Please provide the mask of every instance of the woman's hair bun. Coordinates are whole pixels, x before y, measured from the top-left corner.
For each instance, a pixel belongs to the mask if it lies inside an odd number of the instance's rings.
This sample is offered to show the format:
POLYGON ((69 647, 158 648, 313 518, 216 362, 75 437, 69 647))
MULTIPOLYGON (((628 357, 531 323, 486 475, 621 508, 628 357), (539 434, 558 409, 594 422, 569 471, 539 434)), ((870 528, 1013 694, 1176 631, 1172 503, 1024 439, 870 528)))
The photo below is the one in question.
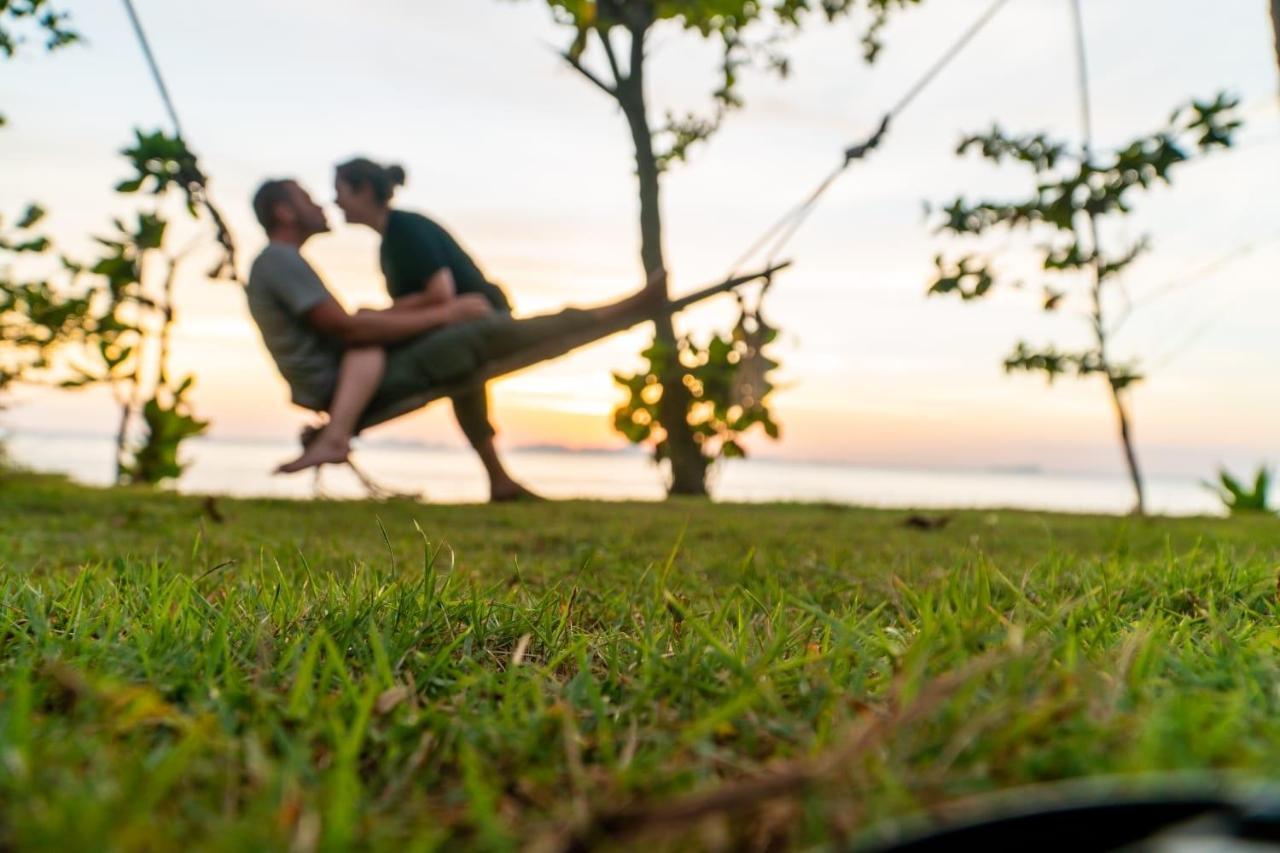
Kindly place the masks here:
POLYGON ((400 165, 383 166, 367 158, 358 157, 336 166, 336 175, 342 181, 348 184, 354 189, 359 190, 364 187, 370 187, 375 199, 379 202, 385 204, 391 200, 397 187, 404 185, 406 178, 405 170, 400 165))

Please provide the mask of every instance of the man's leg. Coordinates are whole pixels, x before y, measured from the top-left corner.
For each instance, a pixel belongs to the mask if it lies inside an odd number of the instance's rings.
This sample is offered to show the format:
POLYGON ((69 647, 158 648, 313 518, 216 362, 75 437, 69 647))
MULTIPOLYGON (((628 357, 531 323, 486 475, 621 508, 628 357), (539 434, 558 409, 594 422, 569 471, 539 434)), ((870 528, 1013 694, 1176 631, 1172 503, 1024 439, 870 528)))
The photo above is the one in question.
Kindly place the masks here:
POLYGON ((622 299, 588 308, 567 308, 557 313, 518 319, 500 317, 474 324, 475 328, 474 356, 480 365, 509 356, 521 351, 568 334, 629 317, 637 325, 645 320, 646 312, 659 306, 665 297, 663 285, 665 275, 654 275, 642 289, 622 299))
POLYGON ((347 350, 341 360, 338 378, 333 397, 329 407, 330 421, 306 446, 300 456, 279 466, 275 473, 293 473, 316 466, 347 461, 351 438, 355 431, 359 417, 374 396, 383 378, 387 359, 386 351, 380 347, 362 347, 347 350))
POLYGON ((637 309, 627 301, 596 309, 566 309, 555 314, 519 319, 496 316, 444 328, 399 346, 391 352, 392 369, 372 405, 376 408, 434 388, 442 388, 473 379, 485 364, 528 349, 543 343, 588 329, 613 319, 620 313, 631 313, 637 309))
POLYGON ((506 470, 497 452, 494 442, 495 431, 489 419, 486 387, 482 385, 454 395, 451 401, 457 422, 481 461, 488 475, 491 502, 504 502, 532 496, 531 492, 514 480, 506 470))

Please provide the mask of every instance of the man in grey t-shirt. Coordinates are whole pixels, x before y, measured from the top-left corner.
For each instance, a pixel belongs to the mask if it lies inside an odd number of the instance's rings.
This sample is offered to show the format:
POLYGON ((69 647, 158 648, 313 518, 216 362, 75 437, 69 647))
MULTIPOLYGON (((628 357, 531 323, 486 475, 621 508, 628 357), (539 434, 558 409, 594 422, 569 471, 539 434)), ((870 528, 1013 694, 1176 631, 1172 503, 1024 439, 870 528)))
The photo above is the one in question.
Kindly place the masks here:
POLYGON ((246 291, 250 312, 261 333, 264 343, 290 388, 292 400, 296 405, 317 411, 326 409, 334 391, 339 363, 343 349, 339 341, 319 335, 305 319, 307 312, 331 296, 320 277, 301 255, 297 247, 283 242, 270 242, 252 264, 246 291))
MULTIPOLYGON (((323 211, 294 180, 276 180, 265 182, 254 197, 255 212, 271 241, 252 264, 246 291, 250 312, 275 363, 288 384, 294 404, 317 411, 326 411, 333 394, 345 345, 382 345, 391 347, 436 328, 482 317, 492 312, 485 300, 460 297, 445 305, 405 310, 361 311, 351 316, 339 305, 316 272, 301 255, 299 249, 310 237, 330 230, 323 211)), ((453 397, 454 411, 460 426, 479 456, 489 477, 491 500, 504 502, 531 495, 507 473, 496 451, 483 387, 453 397)))

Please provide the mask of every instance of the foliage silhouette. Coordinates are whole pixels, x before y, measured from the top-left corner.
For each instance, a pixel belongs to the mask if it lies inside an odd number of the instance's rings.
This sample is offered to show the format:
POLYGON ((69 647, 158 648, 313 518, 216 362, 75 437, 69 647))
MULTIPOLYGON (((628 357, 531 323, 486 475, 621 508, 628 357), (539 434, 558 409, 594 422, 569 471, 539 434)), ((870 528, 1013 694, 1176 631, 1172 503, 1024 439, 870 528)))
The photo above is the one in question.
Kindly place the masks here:
MULTIPOLYGON (((1241 122, 1234 116, 1238 101, 1221 93, 1211 101, 1195 101, 1173 112, 1166 127, 1110 152, 1096 152, 1037 134, 1013 136, 995 126, 990 132, 965 137, 958 149, 959 156, 975 151, 994 163, 1012 162, 1030 171, 1030 194, 1010 200, 969 201, 960 196, 942 208, 938 231, 966 238, 981 237, 995 231, 1025 232, 1036 239, 1036 253, 1048 280, 1041 288, 1040 306, 1050 313, 1082 302, 1092 339, 1083 349, 1060 350, 1053 344, 1038 346, 1020 340, 1003 364, 1007 372, 1042 372, 1051 383, 1060 376, 1101 377, 1107 384, 1135 497, 1135 513, 1145 513, 1144 487, 1132 435, 1127 393, 1143 377, 1138 362, 1122 360, 1115 352, 1114 337, 1123 319, 1115 320, 1113 299, 1119 279, 1151 246, 1145 235, 1117 254, 1106 253, 1098 236, 1106 219, 1124 217, 1132 211, 1136 194, 1171 181, 1173 170, 1194 157, 1231 146, 1241 122)), ((952 295, 967 302, 985 299, 1000 287, 1023 288, 1023 282, 1009 281, 987 257, 967 253, 951 258, 939 253, 929 295, 952 295)))
POLYGON ((1220 469, 1218 473, 1218 482, 1204 482, 1204 486, 1215 493, 1231 515, 1246 513, 1271 513, 1270 503, 1271 471, 1265 466, 1260 466, 1250 486, 1237 479, 1226 469, 1220 469))

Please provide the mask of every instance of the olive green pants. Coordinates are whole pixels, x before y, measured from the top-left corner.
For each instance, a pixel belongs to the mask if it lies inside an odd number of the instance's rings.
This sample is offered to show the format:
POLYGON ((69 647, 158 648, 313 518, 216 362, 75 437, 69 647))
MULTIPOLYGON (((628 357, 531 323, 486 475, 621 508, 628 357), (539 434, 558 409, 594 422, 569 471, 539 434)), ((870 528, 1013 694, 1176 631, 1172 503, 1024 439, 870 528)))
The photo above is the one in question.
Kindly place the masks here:
MULTIPOLYGON (((433 331, 389 348, 385 375, 367 411, 374 412, 391 407, 404 400, 442 386, 457 385, 476 375, 485 364, 590 326, 595 321, 590 312, 571 308, 554 314, 521 319, 502 314, 433 331)), ((487 396, 482 383, 451 398, 457 422, 473 446, 492 438, 495 433, 489 420, 487 396)))

